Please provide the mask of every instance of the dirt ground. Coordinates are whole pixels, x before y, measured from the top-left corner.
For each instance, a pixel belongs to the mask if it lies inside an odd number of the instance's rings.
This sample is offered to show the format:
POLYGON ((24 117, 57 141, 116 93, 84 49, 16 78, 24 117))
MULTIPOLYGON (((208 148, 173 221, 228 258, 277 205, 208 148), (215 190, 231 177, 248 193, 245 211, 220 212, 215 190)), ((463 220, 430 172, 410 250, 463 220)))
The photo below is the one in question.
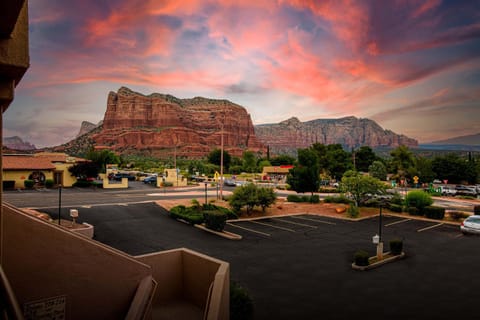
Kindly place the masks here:
MULTIPOLYGON (((260 210, 256 210, 249 215, 248 215, 243 210, 240 218, 251 218, 271 216, 277 216, 295 214, 314 214, 339 218, 347 218, 346 209, 348 205, 331 203, 320 203, 316 204, 306 203, 300 203, 288 202, 283 199, 277 199, 276 203, 269 208, 267 208, 265 213, 260 210)), ((177 205, 191 206, 191 200, 187 199, 176 199, 174 200, 160 200, 156 202, 159 205, 167 209, 167 210, 177 205)), ((371 216, 378 215, 378 209, 374 208, 361 208, 360 214, 358 218, 362 218, 371 216)), ((229 207, 227 202, 213 199, 208 199, 216 205, 227 207, 229 207)))

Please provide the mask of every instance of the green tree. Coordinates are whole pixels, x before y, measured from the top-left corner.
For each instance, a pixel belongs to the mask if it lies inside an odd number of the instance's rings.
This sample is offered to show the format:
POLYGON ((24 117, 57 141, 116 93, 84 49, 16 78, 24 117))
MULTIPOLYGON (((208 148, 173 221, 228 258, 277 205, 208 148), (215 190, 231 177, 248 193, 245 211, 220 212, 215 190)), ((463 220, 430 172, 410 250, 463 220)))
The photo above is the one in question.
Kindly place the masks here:
POLYGON ((73 176, 80 180, 84 180, 88 178, 95 178, 98 176, 99 170, 98 164, 94 162, 81 162, 83 163, 78 163, 69 168, 68 170, 71 174, 73 176))
POLYGON ((251 173, 256 172, 257 168, 256 167, 256 157, 254 152, 250 151, 244 151, 243 153, 242 160, 243 158, 243 163, 242 163, 244 171, 247 172, 251 173))
POLYGON ((271 205, 275 203, 276 199, 276 195, 273 189, 274 188, 269 188, 259 187, 257 191, 257 193, 258 205, 262 207, 262 212, 265 212, 266 208, 270 207, 271 205))
POLYGON ((403 146, 398 147, 390 152, 391 157, 390 164, 390 171, 396 174, 400 178, 412 178, 411 174, 408 170, 415 167, 415 162, 413 154, 407 146, 403 146))
POLYGON ((356 171, 350 170, 344 173, 344 175, 341 180, 340 189, 351 197, 355 201, 356 206, 364 200, 368 194, 382 194, 386 192, 387 186, 382 182, 378 179, 367 175, 363 175, 356 171))
POLYGON ((287 178, 287 182, 291 187, 294 190, 299 193, 310 192, 312 193, 318 191, 319 181, 319 174, 320 172, 318 162, 318 156, 316 152, 311 148, 305 149, 298 149, 298 165, 291 169, 287 178))
POLYGON ((378 160, 378 158, 370 146, 363 146, 358 149, 358 150, 354 151, 355 166, 354 170, 355 169, 360 172, 367 172, 369 171, 369 167, 374 161, 378 160))
POLYGON ((471 183, 475 183, 477 179, 477 172, 475 168, 475 164, 473 160, 462 158, 458 155, 454 153, 450 153, 444 156, 435 157, 432 162, 432 167, 433 171, 437 174, 437 178, 443 180, 447 180, 451 183, 462 183, 466 181, 471 183))
POLYGON ((432 160, 424 157, 417 157, 415 160, 416 175, 419 177, 419 181, 422 183, 427 183, 431 182, 436 178, 436 174, 433 170, 433 165, 432 160))
POLYGON ((118 164, 122 163, 120 157, 110 150, 104 150, 98 151, 92 150, 87 153, 86 158, 97 164, 98 167, 100 171, 101 172, 105 173, 106 171, 106 165, 109 164, 118 164))
POLYGON ((238 213, 243 207, 247 207, 245 208, 248 216, 258 202, 257 189, 256 185, 252 184, 247 184, 236 188, 230 197, 228 201, 233 210, 238 213))
POLYGON ((268 160, 260 160, 258 164, 258 168, 260 172, 264 170, 263 169, 264 167, 268 167, 272 165, 271 164, 268 160))
POLYGON ((272 166, 289 165, 291 165, 295 163, 295 158, 288 155, 280 155, 276 157, 270 159, 270 162, 272 166))
POLYGON ((344 173, 344 172, 352 167, 352 161, 350 153, 346 152, 343 148, 341 144, 336 144, 324 145, 319 143, 315 143, 310 147, 316 152, 318 159, 318 163, 320 172, 335 179, 339 179, 344 173))
POLYGON ((386 167, 383 162, 379 161, 375 161, 368 167, 368 171, 371 176, 380 180, 385 181, 387 176, 387 171, 386 167))
MULTIPOLYGON (((214 149, 209 153, 208 158, 208 162, 215 165, 220 166, 221 164, 221 149, 214 149)), ((226 171, 230 167, 231 157, 231 156, 228 152, 224 150, 223 153, 223 165, 226 171)))

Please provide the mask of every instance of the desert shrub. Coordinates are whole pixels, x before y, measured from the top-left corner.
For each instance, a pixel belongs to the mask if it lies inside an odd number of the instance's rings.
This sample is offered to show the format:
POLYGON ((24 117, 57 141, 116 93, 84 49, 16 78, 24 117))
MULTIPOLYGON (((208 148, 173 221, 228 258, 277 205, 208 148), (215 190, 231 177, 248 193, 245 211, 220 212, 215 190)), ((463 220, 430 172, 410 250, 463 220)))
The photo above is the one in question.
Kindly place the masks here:
POLYGON ((209 211, 218 211, 222 212, 227 215, 227 219, 238 219, 238 216, 231 210, 227 208, 220 206, 215 205, 212 203, 208 203, 210 204, 204 204, 201 208, 202 210, 209 211))
POLYGON ((191 207, 188 208, 182 205, 180 205, 170 209, 170 216, 173 218, 177 219, 181 219, 193 225, 196 224, 200 224, 204 222, 204 217, 203 213, 191 207))
POLYGON ((352 201, 344 195, 342 194, 338 196, 327 196, 324 200, 325 203, 337 203, 350 204, 352 201))
POLYGON ((402 206, 404 205, 404 200, 402 196, 397 192, 395 192, 392 196, 392 197, 389 202, 391 203, 389 204, 393 204, 397 205, 402 206))
POLYGON ((423 207, 424 208, 433 204, 433 200, 431 196, 427 193, 421 190, 413 190, 415 191, 410 191, 405 198, 405 203, 407 207, 413 207, 417 208, 422 214, 423 207))
POLYGON ((424 215, 428 218, 434 219, 438 219, 440 220, 444 218, 445 214, 445 208, 436 206, 428 206, 423 209, 423 211, 424 215))
POLYGON ((351 218, 355 218, 359 216, 359 209, 358 207, 354 205, 350 205, 347 210, 347 215, 351 218))
POLYGON ((339 193, 342 191, 337 188, 332 188, 320 187, 318 192, 323 193, 339 193))
POLYGON ((419 209, 415 207, 409 207, 408 206, 407 211, 410 215, 421 215, 421 213, 419 209))
POLYGON ((210 229, 213 230, 221 232, 224 228, 226 223, 227 217, 228 216, 224 213, 216 210, 214 211, 206 210, 208 211, 203 211, 204 220, 205 222, 205 226, 210 229))
POLYGON ((230 320, 249 320, 253 319, 254 308, 253 301, 249 294, 249 292, 235 281, 230 281, 230 320))
POLYGON ((480 205, 475 205, 474 208, 474 215, 480 215, 480 205))
POLYGON ((369 264, 369 253, 363 250, 359 250, 355 252, 354 257, 354 263, 358 266, 368 266, 369 264))
POLYGON ((451 211, 450 213, 449 211, 449 216, 454 220, 458 220, 463 219, 469 216, 469 214, 464 212, 458 211, 451 211))
POLYGON ((290 202, 302 202, 302 198, 299 196, 295 194, 291 194, 293 195, 288 195, 287 197, 287 201, 290 202))
POLYGON ((89 181, 85 180, 78 180, 71 186, 81 188, 86 188, 91 186, 93 184, 89 181))
POLYGON ((310 196, 309 202, 314 203, 318 203, 320 202, 320 198, 319 195, 314 195, 310 196))
POLYGON ((45 182, 45 187, 48 188, 52 188, 54 184, 54 180, 52 179, 46 179, 45 182))
POLYGON ((24 180, 24 184, 25 188, 32 188, 34 185, 34 181, 32 180, 26 179, 28 180, 24 180))
POLYGON ((404 210, 403 209, 402 205, 394 204, 390 204, 389 209, 394 212, 400 213, 404 210))
POLYGON ((402 253, 403 245, 403 241, 400 239, 393 239, 389 241, 390 251, 393 255, 398 255, 402 253))

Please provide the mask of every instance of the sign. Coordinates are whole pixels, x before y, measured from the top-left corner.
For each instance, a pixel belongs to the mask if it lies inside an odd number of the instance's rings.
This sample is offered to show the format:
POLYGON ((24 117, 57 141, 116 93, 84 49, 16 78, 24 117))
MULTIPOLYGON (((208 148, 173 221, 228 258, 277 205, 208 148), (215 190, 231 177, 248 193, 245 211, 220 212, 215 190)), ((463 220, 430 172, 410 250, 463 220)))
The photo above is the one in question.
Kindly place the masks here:
POLYGON ((214 180, 217 181, 219 180, 219 175, 220 175, 217 170, 214 175, 214 180))
POLYGON ((419 177, 418 176, 414 176, 413 179, 415 184, 417 184, 419 180, 419 177))
POLYGON ((391 186, 394 187, 396 187, 396 183, 397 185, 396 180, 392 180, 391 182, 391 186))
POLYGON ((25 319, 43 319, 58 320, 62 320, 66 319, 65 315, 66 299, 66 295, 59 296, 25 303, 24 306, 24 313, 25 319))
POLYGON ((448 183, 448 179, 444 179, 446 180, 443 180, 444 184, 447 184, 448 183))

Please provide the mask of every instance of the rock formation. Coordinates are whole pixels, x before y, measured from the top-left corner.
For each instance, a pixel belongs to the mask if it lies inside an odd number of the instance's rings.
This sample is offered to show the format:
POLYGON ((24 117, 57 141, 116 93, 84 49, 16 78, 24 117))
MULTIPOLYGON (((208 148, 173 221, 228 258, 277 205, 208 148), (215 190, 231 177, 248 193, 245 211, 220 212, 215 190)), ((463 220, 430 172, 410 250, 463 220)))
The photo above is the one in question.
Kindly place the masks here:
POLYGON ((417 141, 403 135, 399 135, 389 130, 382 129, 376 122, 369 119, 360 119, 353 117, 348 117, 337 119, 319 119, 305 122, 301 122, 294 117, 277 124, 267 124, 255 126, 255 133, 258 139, 270 147, 270 151, 275 154, 288 153, 294 152, 299 148, 308 148, 312 143, 331 144, 341 144, 348 149, 366 145, 373 148, 381 146, 395 147, 402 145, 413 147, 418 145, 417 141))
POLYGON ((76 137, 79 137, 86 133, 90 132, 96 128, 102 125, 103 121, 101 121, 97 124, 93 124, 93 123, 87 121, 83 121, 81 124, 81 126, 79 132, 76 137))
POLYGON ((34 145, 27 141, 23 141, 20 137, 16 136, 12 136, 14 137, 4 137, 3 140, 3 145, 9 149, 16 150, 34 150, 36 149, 35 145, 34 145))
POLYGON ((206 155, 215 148, 220 148, 221 142, 221 133, 223 128, 224 147, 231 155, 240 156, 246 150, 257 152, 265 152, 265 147, 256 137, 251 118, 244 107, 225 100, 217 100, 198 97, 191 99, 179 99, 173 96, 155 93, 147 96, 123 87, 116 92, 109 92, 107 106, 103 122, 103 126, 99 133, 93 135, 92 138, 97 149, 107 148, 124 154, 137 153, 159 157, 176 154, 178 156, 190 158, 198 158, 206 155))

